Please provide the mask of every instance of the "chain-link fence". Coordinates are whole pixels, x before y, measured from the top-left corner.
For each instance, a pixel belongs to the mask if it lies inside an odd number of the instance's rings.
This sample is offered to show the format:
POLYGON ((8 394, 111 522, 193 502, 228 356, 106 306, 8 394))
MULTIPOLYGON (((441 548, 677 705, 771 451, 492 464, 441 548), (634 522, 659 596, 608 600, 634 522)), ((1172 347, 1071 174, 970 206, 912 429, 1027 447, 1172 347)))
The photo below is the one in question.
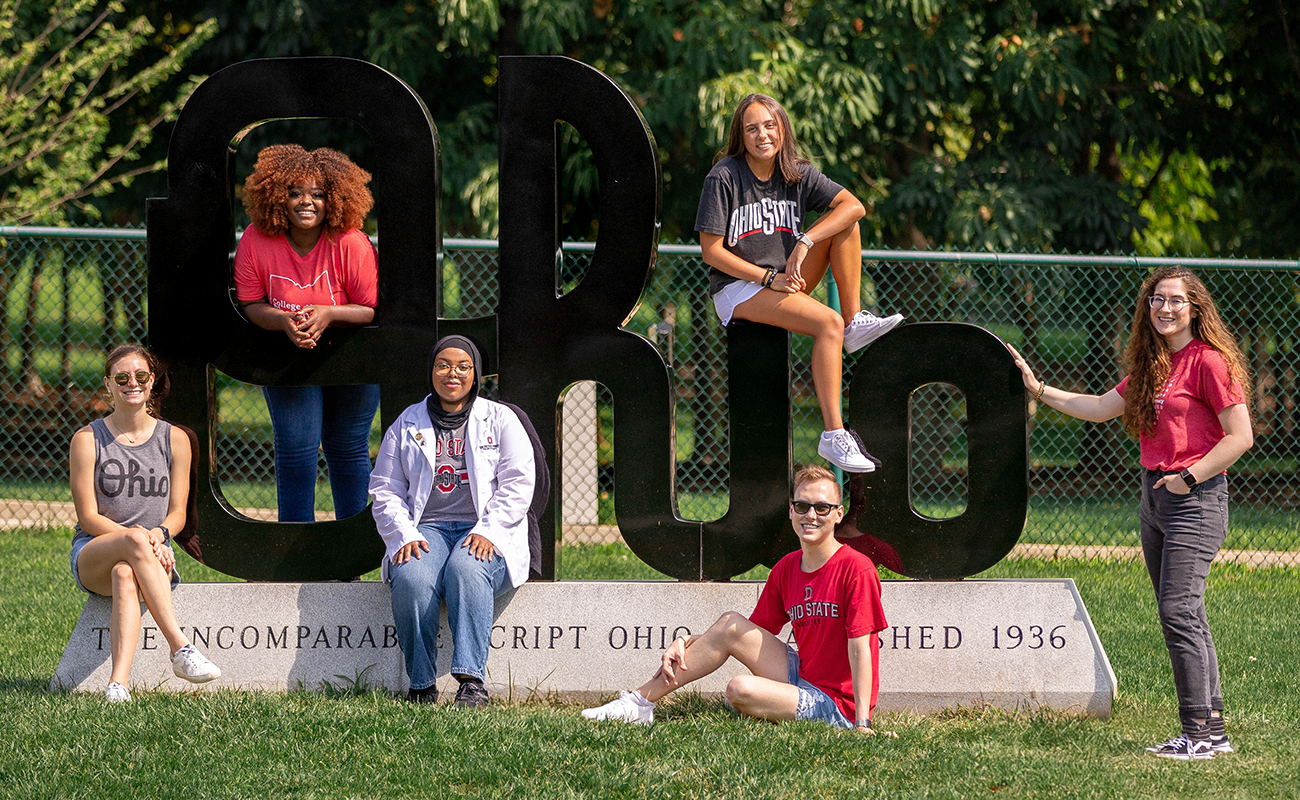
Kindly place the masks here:
MULTIPOLYGON (((103 355, 112 344, 144 337, 146 320, 144 232, 124 230, 82 231, 5 228, 0 230, 0 294, 5 302, 0 337, 0 527, 73 523, 66 477, 66 446, 71 430, 107 409, 99 389, 103 355)), ((1122 378, 1119 365, 1138 285, 1155 259, 869 251, 864 262, 863 305, 884 313, 904 312, 909 319, 976 323, 1017 346, 1053 386, 1101 394, 1122 378)), ((1281 551, 1292 564, 1300 559, 1300 264, 1292 262, 1185 260, 1201 274, 1250 359, 1256 444, 1232 470, 1233 516, 1226 548, 1281 551)), ((656 273, 627 327, 653 342, 672 366, 676 393, 678 513, 689 519, 714 519, 727 511, 728 442, 725 340, 707 293, 707 273, 695 245, 661 245, 656 273)), ((1033 409, 1029 517, 1022 543, 1091 548, 1136 545, 1137 449, 1117 422, 1094 426, 1045 408, 1033 409)), ((605 388, 584 382, 571 388, 564 399, 564 492, 563 531, 567 543, 617 541, 610 396, 605 388)), ((965 509, 965 407, 961 393, 952 386, 930 385, 913 394, 912 499, 918 513, 937 518, 955 517, 965 509)), ((218 376, 217 474, 228 500, 258 518, 275 518, 272 433, 259 388, 218 376)), ((485 240, 445 240, 444 313, 451 318, 492 314, 497 307, 496 244, 485 240)), ((813 462, 821 423, 809 367, 810 338, 793 336, 794 458, 813 462)), ((561 291, 576 285, 586 268, 592 244, 566 244, 558 278, 561 291)), ((322 461, 317 510, 327 518, 332 507, 322 461)), ((850 423, 869 426, 870 420, 845 407, 850 423)), ((844 357, 846 389, 857 357, 844 357)), ((380 430, 376 419, 371 446, 377 447, 380 430)), ((814 295, 827 300, 825 283, 814 295)))

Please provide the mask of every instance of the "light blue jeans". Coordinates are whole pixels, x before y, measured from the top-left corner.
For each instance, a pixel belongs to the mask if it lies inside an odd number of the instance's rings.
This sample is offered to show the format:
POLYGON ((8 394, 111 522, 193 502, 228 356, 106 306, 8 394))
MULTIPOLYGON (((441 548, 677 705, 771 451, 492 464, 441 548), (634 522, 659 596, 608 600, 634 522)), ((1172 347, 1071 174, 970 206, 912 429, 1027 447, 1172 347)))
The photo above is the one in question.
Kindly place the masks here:
POLYGON ((437 522, 420 525, 418 529, 429 545, 429 551, 400 565, 389 564, 392 609, 399 645, 402 649, 411 689, 424 689, 434 684, 437 676, 436 661, 440 622, 439 617, 440 605, 445 601, 454 644, 450 673, 483 680, 489 651, 495 599, 512 590, 504 558, 498 553, 489 561, 479 561, 461 544, 475 525, 471 522, 437 522))

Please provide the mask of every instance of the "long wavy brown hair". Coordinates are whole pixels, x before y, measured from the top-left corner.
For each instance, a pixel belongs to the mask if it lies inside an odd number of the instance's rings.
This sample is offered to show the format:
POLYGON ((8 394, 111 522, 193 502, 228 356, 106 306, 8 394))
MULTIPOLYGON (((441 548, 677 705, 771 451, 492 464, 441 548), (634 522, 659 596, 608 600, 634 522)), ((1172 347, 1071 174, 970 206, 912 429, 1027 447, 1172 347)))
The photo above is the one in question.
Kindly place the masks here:
POLYGON ((1219 353, 1227 365, 1232 382, 1238 385, 1249 409, 1251 394, 1245 359, 1234 337, 1223 322, 1205 285, 1191 270, 1181 266, 1160 267, 1149 275, 1141 286, 1130 334, 1124 357, 1126 370, 1130 377, 1126 392, 1123 419, 1125 430, 1134 438, 1154 430, 1157 414, 1155 402, 1170 375, 1172 354, 1165 339, 1155 331, 1150 320, 1150 299, 1160 281, 1173 278, 1181 279, 1193 312, 1191 323, 1192 335, 1219 353))
POLYGON ((740 159, 745 154, 743 117, 747 108, 756 102, 766 107, 777 121, 781 129, 782 145, 777 157, 777 165, 786 183, 792 185, 797 184, 803 179, 799 169, 801 165, 811 163, 803 154, 798 144, 786 111, 776 100, 767 95, 752 93, 741 100, 733 116, 726 148, 721 155, 740 159))
POLYGON ((250 214, 254 226, 264 233, 275 236, 282 235, 289 227, 286 205, 290 188, 312 180, 319 181, 325 193, 326 208, 323 233, 332 236, 362 226, 373 205, 373 197, 367 186, 372 176, 351 161, 347 156, 333 149, 324 148, 308 151, 297 144, 268 146, 259 152, 253 172, 244 185, 244 203, 250 214))
MULTIPOLYGON (((104 365, 104 377, 109 378, 113 375, 115 364, 128 356, 138 356, 144 359, 154 377, 154 382, 149 398, 146 402, 146 411, 155 418, 160 417, 161 404, 170 392, 170 380, 164 364, 151 350, 137 343, 126 343, 115 348, 107 355, 104 365)), ((111 405, 111 392, 109 396, 111 405)))

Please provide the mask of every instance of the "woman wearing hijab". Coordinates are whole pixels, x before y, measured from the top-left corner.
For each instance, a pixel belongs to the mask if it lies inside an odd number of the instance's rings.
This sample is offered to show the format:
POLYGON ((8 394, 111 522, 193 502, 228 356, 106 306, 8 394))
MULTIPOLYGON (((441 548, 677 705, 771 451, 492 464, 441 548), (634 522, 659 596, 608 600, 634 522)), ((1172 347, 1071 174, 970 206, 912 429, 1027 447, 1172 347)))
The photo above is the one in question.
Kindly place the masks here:
POLYGON ((489 701, 484 681, 495 599, 525 582, 530 564, 526 514, 534 496, 535 468, 532 444, 517 415, 504 405, 477 396, 484 362, 476 343, 462 336, 447 336, 436 343, 429 361, 431 391, 424 401, 409 406, 385 433, 369 484, 373 515, 386 547, 381 573, 392 589, 392 610, 410 684, 408 700, 421 703, 436 702, 436 662, 440 604, 446 602, 454 646, 450 673, 460 682, 455 703, 476 708, 489 701))

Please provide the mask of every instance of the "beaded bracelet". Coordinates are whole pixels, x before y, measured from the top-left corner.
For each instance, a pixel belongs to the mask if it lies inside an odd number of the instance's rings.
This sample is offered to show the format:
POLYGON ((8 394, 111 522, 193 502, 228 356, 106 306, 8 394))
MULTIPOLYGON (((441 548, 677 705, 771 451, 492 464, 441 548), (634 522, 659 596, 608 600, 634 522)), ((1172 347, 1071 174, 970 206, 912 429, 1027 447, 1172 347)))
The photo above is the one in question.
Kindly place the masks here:
POLYGON ((1045 391, 1046 386, 1044 380, 1040 380, 1040 388, 1037 393, 1035 397, 1035 402, 1039 402, 1042 398, 1045 391))

